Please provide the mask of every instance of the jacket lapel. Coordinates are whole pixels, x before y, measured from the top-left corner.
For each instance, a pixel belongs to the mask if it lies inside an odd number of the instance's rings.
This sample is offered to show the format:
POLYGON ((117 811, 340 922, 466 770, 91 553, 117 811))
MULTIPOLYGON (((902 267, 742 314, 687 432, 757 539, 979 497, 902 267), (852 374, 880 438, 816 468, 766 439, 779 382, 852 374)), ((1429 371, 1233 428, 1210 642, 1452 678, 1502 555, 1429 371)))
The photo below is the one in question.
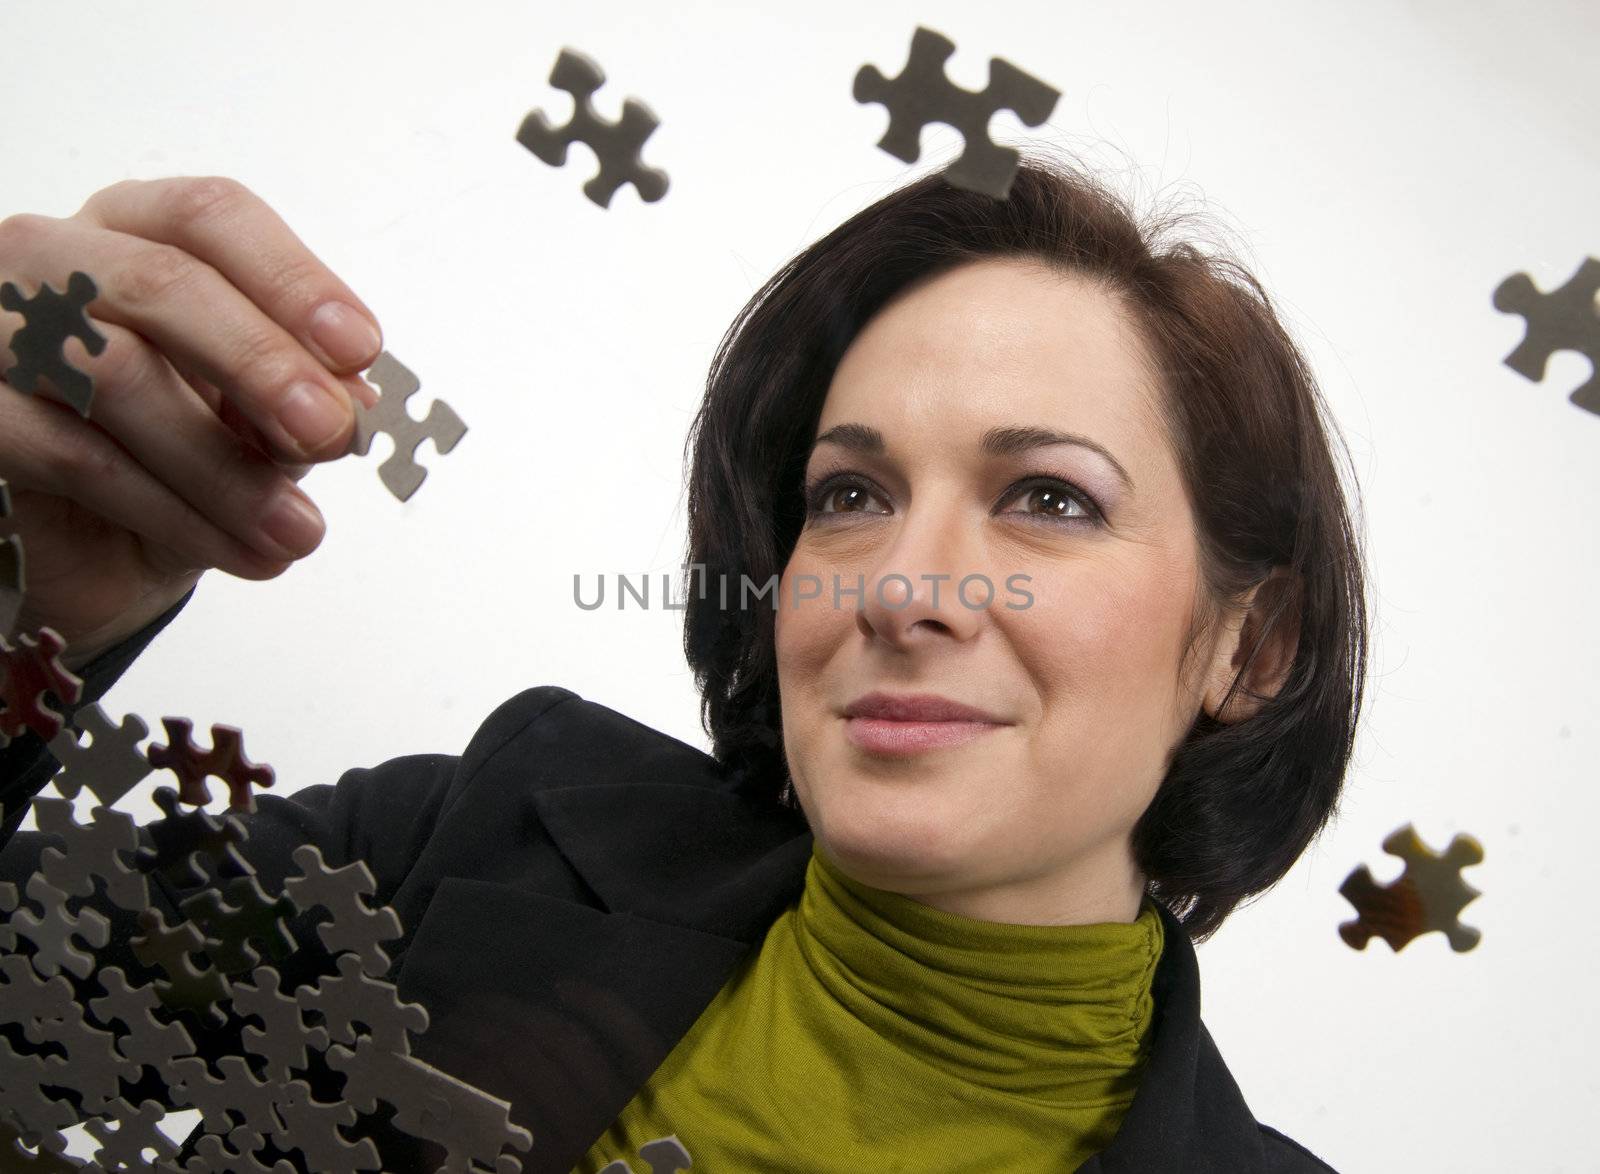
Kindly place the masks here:
POLYGON ((513 1120, 533 1132, 533 1147, 522 1163, 525 1174, 567 1174, 661 1064, 788 901, 798 898, 811 845, 800 817, 760 810, 732 793, 695 785, 642 783, 559 787, 527 792, 527 801, 570 864, 602 902, 598 907, 529 887, 446 875, 432 891, 417 930, 407 941, 397 981, 401 997, 428 1007, 431 1025, 414 1044, 418 1057, 448 1073, 473 1073, 473 1084, 512 1103, 513 1120))

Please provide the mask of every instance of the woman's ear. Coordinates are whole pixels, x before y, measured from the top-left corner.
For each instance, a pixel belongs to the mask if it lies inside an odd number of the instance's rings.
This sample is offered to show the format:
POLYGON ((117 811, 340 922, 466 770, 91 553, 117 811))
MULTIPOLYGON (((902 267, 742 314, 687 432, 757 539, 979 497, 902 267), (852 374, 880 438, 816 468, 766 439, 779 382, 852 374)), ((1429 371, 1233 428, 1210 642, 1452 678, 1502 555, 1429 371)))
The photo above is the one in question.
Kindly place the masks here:
POLYGON ((1283 686, 1294 661, 1299 635, 1299 580, 1287 567, 1279 567, 1249 591, 1242 603, 1229 612, 1228 619, 1214 652, 1212 666, 1202 701, 1204 711, 1218 721, 1229 724, 1254 716, 1265 699, 1275 696, 1283 686), (1232 682, 1243 669, 1243 676, 1225 712, 1219 710, 1232 682))

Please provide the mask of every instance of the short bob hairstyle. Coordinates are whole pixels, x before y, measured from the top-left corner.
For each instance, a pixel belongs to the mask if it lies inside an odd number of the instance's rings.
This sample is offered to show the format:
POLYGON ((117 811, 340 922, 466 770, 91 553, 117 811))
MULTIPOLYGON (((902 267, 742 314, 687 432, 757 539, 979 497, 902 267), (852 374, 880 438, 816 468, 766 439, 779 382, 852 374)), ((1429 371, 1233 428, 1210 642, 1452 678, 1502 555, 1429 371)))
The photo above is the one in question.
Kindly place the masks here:
POLYGON ((1278 567, 1286 568, 1256 597, 1266 624, 1299 621, 1293 660, 1281 689, 1252 716, 1228 725, 1200 712, 1132 833, 1132 850, 1152 896, 1165 904, 1197 942, 1211 935, 1239 903, 1275 885, 1335 813, 1360 716, 1367 642, 1363 557, 1331 455, 1321 391, 1258 281, 1236 261, 1163 239, 1182 217, 1168 214, 1141 222, 1123 199, 1075 164, 1029 150, 1005 200, 955 188, 935 172, 914 180, 853 216, 795 257, 760 288, 726 331, 711 366, 705 396, 688 436, 688 571, 684 642, 716 759, 744 791, 798 810, 782 747, 773 601, 729 588, 729 607, 708 584, 780 576, 802 529, 801 478, 833 372, 851 340, 898 290, 967 261, 998 256, 1031 258, 1092 279, 1120 302, 1151 348, 1162 411, 1196 521, 1201 588, 1184 661, 1226 606, 1278 567))

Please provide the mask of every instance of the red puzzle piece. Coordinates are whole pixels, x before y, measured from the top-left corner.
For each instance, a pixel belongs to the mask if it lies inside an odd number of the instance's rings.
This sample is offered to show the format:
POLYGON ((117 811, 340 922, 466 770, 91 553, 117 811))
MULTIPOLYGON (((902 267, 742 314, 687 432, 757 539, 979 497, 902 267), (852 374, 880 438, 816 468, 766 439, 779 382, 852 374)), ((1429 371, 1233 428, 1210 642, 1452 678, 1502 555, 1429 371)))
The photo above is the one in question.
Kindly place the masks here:
POLYGON ((60 733, 64 719, 61 713, 46 706, 44 693, 51 691, 62 706, 71 706, 81 695, 82 681, 57 659, 66 646, 62 637, 52 628, 42 627, 36 637, 24 634, 19 637, 21 648, 15 648, 0 634, 0 699, 5 705, 0 711, 0 734, 13 739, 29 728, 47 743, 60 733))
POLYGON ((229 809, 250 812, 255 809, 251 786, 271 787, 275 778, 273 769, 266 764, 256 765, 245 758, 242 749, 242 731, 235 727, 219 724, 211 725, 213 748, 204 752, 192 742, 192 721, 181 717, 163 717, 170 745, 152 744, 145 753, 152 766, 171 769, 179 778, 178 796, 181 803, 203 808, 210 800, 210 792, 205 783, 206 777, 213 775, 223 780, 230 790, 229 809))

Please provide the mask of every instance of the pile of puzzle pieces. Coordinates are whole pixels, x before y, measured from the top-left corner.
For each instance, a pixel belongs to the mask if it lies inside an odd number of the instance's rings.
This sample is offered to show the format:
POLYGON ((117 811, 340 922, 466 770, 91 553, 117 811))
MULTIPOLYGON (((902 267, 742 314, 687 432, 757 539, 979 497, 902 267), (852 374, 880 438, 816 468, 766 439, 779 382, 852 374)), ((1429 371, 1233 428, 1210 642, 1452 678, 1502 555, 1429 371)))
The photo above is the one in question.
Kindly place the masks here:
POLYGON ((370 1138, 349 1131, 381 1101, 392 1109, 391 1130, 434 1146, 441 1170, 515 1174, 533 1139, 509 1120, 509 1105, 413 1057, 410 1040, 428 1026, 426 1009, 399 1000, 384 947, 402 934, 394 911, 368 903, 376 885, 364 862, 330 868, 317 847, 302 844, 292 855, 299 872, 269 893, 239 851, 249 832, 239 814, 216 815, 186 802, 205 803, 204 776, 214 774, 228 785, 234 812, 252 809, 251 785, 271 781, 270 769, 246 761, 236 731, 214 726, 212 749, 195 748, 182 719, 165 719, 173 744, 136 751, 145 723, 131 715, 116 727, 96 704, 79 711, 87 746, 71 728, 36 717, 47 710, 35 697, 33 726, 65 763, 54 790, 32 802, 38 829, 53 839, 23 890, 0 885, 0 1002, 0 1168, 71 1169, 61 1130, 82 1122, 98 1143, 94 1169, 178 1171, 272 1170, 363 1171, 397 1168, 370 1138), (178 775, 182 789, 157 788, 163 818, 141 829, 113 805, 160 763, 178 775), (302 953, 290 926, 314 924, 326 964, 316 979, 288 989, 276 965, 302 953), (133 963, 102 966, 95 955, 111 942, 110 921, 83 902, 98 893, 101 906, 129 912, 141 931, 129 940, 133 963), (202 1132, 183 1167, 176 1164, 177 1147, 158 1127, 167 1111, 198 1109, 202 1132), (72 800, 85 788, 100 801, 87 824, 77 821, 72 800))

